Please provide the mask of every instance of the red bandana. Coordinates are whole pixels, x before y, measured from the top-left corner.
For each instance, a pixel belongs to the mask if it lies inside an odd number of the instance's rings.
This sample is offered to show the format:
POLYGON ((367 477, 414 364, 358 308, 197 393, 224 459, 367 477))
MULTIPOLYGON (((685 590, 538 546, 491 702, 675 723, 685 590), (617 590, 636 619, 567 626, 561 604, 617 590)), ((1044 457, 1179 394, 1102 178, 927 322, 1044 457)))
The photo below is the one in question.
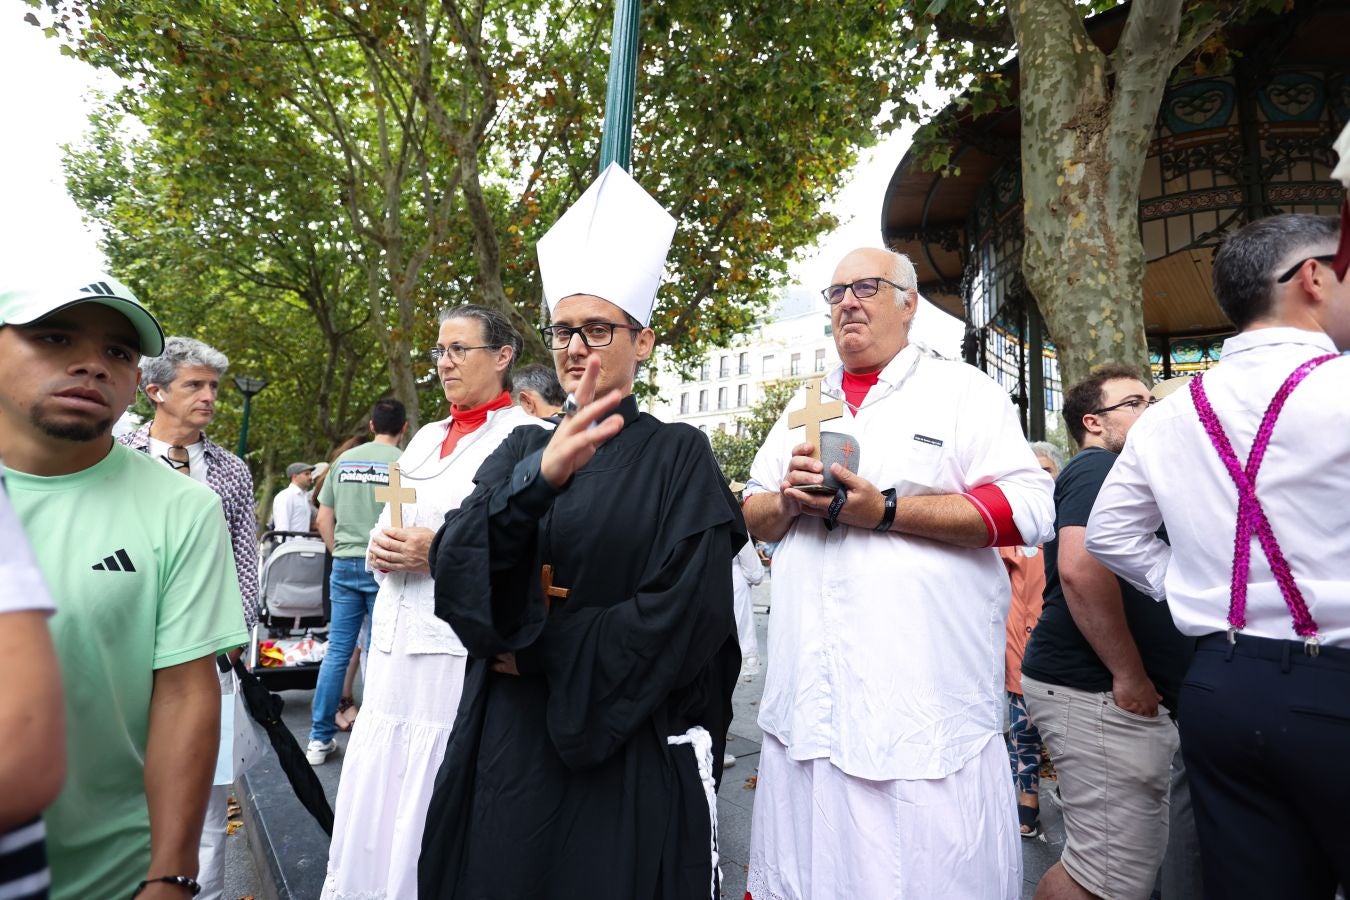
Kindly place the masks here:
POLYGON ((842 386, 851 414, 856 415, 856 408, 862 404, 869 390, 878 382, 880 370, 868 373, 856 374, 847 371, 843 373, 842 386))
POLYGON ((509 392, 503 391, 499 396, 485 404, 473 408, 465 409, 452 404, 451 409, 452 422, 441 447, 440 457, 444 458, 452 453, 460 438, 475 431, 484 424, 489 412, 512 406, 509 392))

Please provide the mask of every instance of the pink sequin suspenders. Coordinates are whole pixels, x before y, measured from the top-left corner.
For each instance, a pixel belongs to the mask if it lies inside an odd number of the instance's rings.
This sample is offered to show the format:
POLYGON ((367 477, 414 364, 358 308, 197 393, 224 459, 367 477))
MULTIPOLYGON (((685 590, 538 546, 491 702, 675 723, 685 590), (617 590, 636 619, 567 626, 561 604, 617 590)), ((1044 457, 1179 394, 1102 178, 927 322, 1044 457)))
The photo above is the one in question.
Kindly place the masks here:
POLYGON ((1245 627, 1247 593, 1250 568, 1251 538, 1255 535, 1269 562, 1273 574, 1293 620, 1295 632, 1305 639, 1305 653, 1316 656, 1318 651, 1317 626, 1310 613, 1256 494, 1257 476, 1277 420, 1287 399, 1308 374, 1322 364, 1336 358, 1338 354, 1329 354, 1304 362, 1285 381, 1276 393, 1263 417, 1250 450, 1246 467, 1242 467, 1206 395, 1200 374, 1193 378, 1189 386, 1191 397, 1207 435, 1234 483, 1239 494, 1232 575, 1228 634, 1230 643, 1234 642, 1237 631, 1245 627))

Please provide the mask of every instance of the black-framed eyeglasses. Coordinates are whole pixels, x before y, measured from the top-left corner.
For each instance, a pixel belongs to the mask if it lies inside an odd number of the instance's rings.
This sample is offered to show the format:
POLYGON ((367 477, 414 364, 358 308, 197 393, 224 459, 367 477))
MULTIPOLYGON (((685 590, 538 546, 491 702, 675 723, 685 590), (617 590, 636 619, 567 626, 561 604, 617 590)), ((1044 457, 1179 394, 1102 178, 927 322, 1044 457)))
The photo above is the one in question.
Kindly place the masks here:
POLYGON ((890 285, 898 290, 906 292, 910 289, 882 277, 862 278, 846 284, 833 284, 820 292, 829 305, 836 305, 843 301, 846 292, 851 289, 858 300, 870 299, 877 294, 882 283, 890 285))
POLYGON ((448 356, 451 362, 458 364, 463 362, 469 350, 484 349, 495 350, 500 348, 489 345, 468 346, 457 344, 452 344, 445 348, 437 347, 427 351, 427 355, 433 364, 437 364, 442 357, 448 356))
POLYGON ((1145 398, 1133 397, 1110 406, 1092 411, 1092 414, 1099 416, 1114 411, 1128 408, 1132 413, 1141 414, 1144 409, 1159 402, 1158 398, 1151 397, 1145 398))
POLYGON ((607 346, 612 343, 615 329, 620 328, 637 331, 642 328, 626 324, 605 322, 588 322, 576 327, 557 325, 541 327, 539 331, 545 342, 554 350, 564 350, 569 346, 573 335, 579 335, 586 346, 591 349, 607 346))
POLYGON ((1276 279, 1276 283, 1285 283, 1291 280, 1304 265, 1310 260, 1325 263, 1330 263, 1336 259, 1335 253, 1330 255, 1323 255, 1304 258, 1276 279))

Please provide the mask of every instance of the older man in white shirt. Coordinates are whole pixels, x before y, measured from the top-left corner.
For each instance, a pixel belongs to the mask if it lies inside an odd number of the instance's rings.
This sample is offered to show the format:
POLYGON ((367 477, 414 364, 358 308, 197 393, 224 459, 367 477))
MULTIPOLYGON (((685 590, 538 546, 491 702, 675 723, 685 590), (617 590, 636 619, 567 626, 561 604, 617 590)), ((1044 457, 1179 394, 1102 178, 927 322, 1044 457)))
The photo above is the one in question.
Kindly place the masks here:
POLYGON ((1214 259, 1214 291, 1221 305, 1241 333, 1225 342, 1220 364, 1159 404, 1135 426, 1092 511, 1085 539, 1089 552, 1146 593, 1167 601, 1179 630, 1200 640, 1180 694, 1182 751, 1192 787, 1207 895, 1217 897, 1333 897, 1337 883, 1350 884, 1350 773, 1344 754, 1350 743, 1350 364, 1337 353, 1350 347, 1350 279, 1338 279, 1331 265, 1339 241, 1336 219, 1284 214, 1256 221, 1229 237, 1214 259), (1164 520, 1172 546, 1153 536, 1164 520))
POLYGON ((842 366, 796 395, 756 456, 743 513, 755 537, 781 542, 775 554, 767 674, 759 722, 765 732, 753 822, 749 888, 753 898, 900 897, 994 900, 1021 896, 1021 854, 1014 795, 1001 733, 1005 617, 1009 602, 1008 580, 994 545, 1034 545, 1053 537, 1052 482, 1028 448, 1008 397, 991 379, 972 367, 927 356, 907 340, 917 301, 915 272, 907 258, 884 250, 861 249, 843 258, 826 293, 842 366), (816 418, 822 406, 837 416, 818 425, 836 486, 820 494, 827 470, 798 423, 816 418))

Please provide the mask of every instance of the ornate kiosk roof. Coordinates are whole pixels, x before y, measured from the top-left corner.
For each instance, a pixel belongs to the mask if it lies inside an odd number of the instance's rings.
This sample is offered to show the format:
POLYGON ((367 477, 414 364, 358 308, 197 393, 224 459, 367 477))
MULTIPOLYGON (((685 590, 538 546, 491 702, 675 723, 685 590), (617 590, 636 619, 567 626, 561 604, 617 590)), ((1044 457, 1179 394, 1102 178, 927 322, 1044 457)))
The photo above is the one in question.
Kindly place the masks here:
MULTIPOLYGON (((1148 262, 1143 299, 1147 332, 1161 340, 1212 335, 1232 330, 1210 291, 1211 251, 1227 232, 1263 215, 1292 211, 1335 214, 1342 193, 1328 178, 1334 163, 1330 143, 1350 116, 1350 59, 1344 39, 1350 32, 1350 0, 1301 0, 1291 13, 1231 29, 1227 44, 1242 53, 1232 73, 1217 77, 1190 78, 1169 86, 1163 101, 1141 184, 1140 225, 1148 262)), ((881 224, 884 241, 913 259, 924 296, 976 328, 986 327, 1009 300, 1030 300, 1020 276, 1022 232, 1018 109, 1014 106, 977 117, 951 107, 942 114, 953 120, 957 143, 949 161, 960 173, 946 175, 924 170, 915 148, 896 167, 884 198, 881 224)), ((1108 53, 1115 45, 1128 8, 1119 7, 1088 22, 1092 39, 1108 53)), ((1016 84, 1016 60, 1007 75, 1016 84)))

